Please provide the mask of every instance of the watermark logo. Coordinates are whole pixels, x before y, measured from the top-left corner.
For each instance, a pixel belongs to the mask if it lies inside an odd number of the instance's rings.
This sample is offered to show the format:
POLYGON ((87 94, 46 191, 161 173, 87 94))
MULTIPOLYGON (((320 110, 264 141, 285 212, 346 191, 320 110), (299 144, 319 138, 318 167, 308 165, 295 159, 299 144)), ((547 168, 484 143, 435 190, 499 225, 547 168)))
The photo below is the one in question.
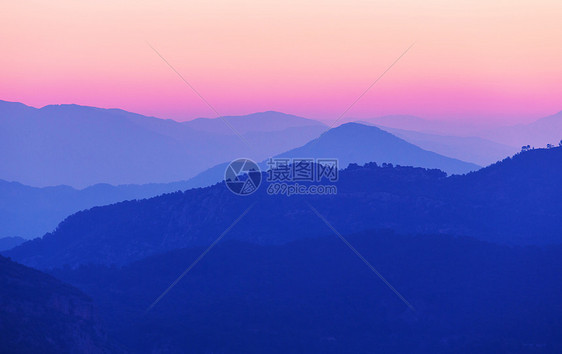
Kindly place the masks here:
MULTIPOLYGON (((283 195, 287 196, 298 195, 337 195, 337 187, 335 183, 339 180, 338 160, 331 158, 270 158, 267 162, 267 174, 265 179, 268 184, 266 191, 268 195, 283 195)), ((224 181, 228 189, 236 195, 244 196, 252 194, 259 188, 263 177, 259 166, 252 160, 245 158, 240 158, 231 162, 226 169, 224 181)))
POLYGON ((243 196, 249 195, 255 192, 259 187, 262 181, 262 175, 259 166, 252 160, 244 158, 240 158, 231 162, 227 167, 225 171, 225 178, 224 178, 227 188, 235 194, 243 196))
POLYGON ((268 195, 324 195, 337 194, 337 187, 334 183, 339 180, 338 159, 328 158, 270 158, 267 162, 268 167, 267 180, 270 184, 267 188, 268 195), (322 182, 328 182, 328 184, 318 184, 322 182))

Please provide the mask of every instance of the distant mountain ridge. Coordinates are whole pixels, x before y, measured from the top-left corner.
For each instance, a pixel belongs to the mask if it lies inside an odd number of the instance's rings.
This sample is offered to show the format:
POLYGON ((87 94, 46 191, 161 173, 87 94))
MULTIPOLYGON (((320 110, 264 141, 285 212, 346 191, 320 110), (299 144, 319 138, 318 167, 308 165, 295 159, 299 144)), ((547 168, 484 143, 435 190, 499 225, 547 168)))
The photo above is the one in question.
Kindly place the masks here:
POLYGON ((142 199, 158 195, 187 189, 189 185, 185 182, 179 182, 163 184, 129 185, 114 186, 105 184, 98 184, 80 190, 67 186, 45 187, 41 188, 26 186, 19 183, 0 180, 0 235, 18 235, 28 239, 42 236, 46 233, 54 230, 58 224, 68 216, 82 210, 127 200, 142 199))
POLYGON ((482 136, 501 143, 511 145, 519 148, 524 145, 529 145, 537 147, 544 147, 548 144, 558 145, 562 139, 562 111, 557 113, 540 119, 528 124, 522 124, 501 128, 487 130, 482 132, 482 136))
MULTIPOLYGON (((316 138, 328 128, 321 122, 284 113, 269 111, 240 116, 227 116, 220 118, 201 118, 182 123, 171 120, 149 117, 116 109, 106 109, 74 105, 50 105, 37 109, 20 103, 0 101, 0 179, 15 181, 32 186, 53 186, 62 184, 82 188, 99 183, 106 183, 114 185, 129 184, 166 183, 190 179, 212 167, 242 156, 259 161, 301 146, 316 138), (227 125, 229 125, 244 136, 241 140, 227 125)), ((413 144, 445 156, 484 165, 509 151, 518 150, 525 144, 543 148, 548 143, 557 145, 562 137, 562 113, 558 113, 530 124, 489 129, 467 121, 459 122, 434 121, 412 116, 397 115, 366 119, 368 123, 384 127, 413 144), (473 137, 485 138, 481 145, 473 137), (448 133, 447 139, 434 135, 448 133), (414 133, 423 131, 424 137, 414 133), (409 133, 395 129, 414 131, 409 133)))
POLYGON ((451 121, 429 120, 414 116, 404 115, 391 115, 374 118, 362 119, 368 123, 387 128, 405 130, 428 134, 433 134, 466 137, 478 137, 515 148, 519 149, 524 145, 530 145, 538 148, 544 147, 548 144, 558 145, 562 137, 562 111, 545 117, 540 118, 532 122, 528 123, 512 125, 496 125, 490 124, 486 125, 481 122, 477 124, 470 121, 451 121))
MULTIPOLYGON (((428 168, 437 168, 447 172, 461 174, 479 169, 480 166, 437 154, 431 151, 426 151, 380 128, 365 124, 352 122, 343 124, 326 131, 319 137, 302 146, 275 156, 277 158, 291 157, 296 158, 337 158, 341 170, 351 163, 363 164, 368 162, 385 163, 428 168)), ((206 187, 222 181, 224 177, 224 172, 229 162, 220 164, 200 173, 188 181, 190 187, 206 187)), ((258 164, 264 172, 268 169, 267 161, 262 161, 258 164)))
POLYGON ((490 140, 475 136, 456 136, 435 134, 378 126, 382 129, 423 149, 437 153, 441 155, 484 166, 497 162, 520 151, 520 148, 513 147, 508 145, 501 144, 490 140))
POLYGON ((252 114, 247 124, 244 117, 228 118, 245 133, 242 139, 234 134, 219 133, 211 131, 223 123, 220 119, 208 120, 214 128, 209 131, 197 130, 190 126, 194 124, 143 116, 117 109, 105 109, 74 105, 51 105, 38 109, 17 103, 0 101, 0 179, 36 186, 68 185, 80 188, 99 183, 129 184, 164 183, 186 180, 215 165, 244 155, 260 160, 303 144, 316 137, 325 129, 324 124, 303 118, 268 112, 252 114), (256 129, 251 128, 256 123, 256 129))
POLYGON ((414 131, 429 134, 460 136, 478 136, 478 132, 489 127, 490 123, 482 122, 475 123, 469 120, 437 120, 422 118, 417 116, 396 114, 370 118, 365 118, 360 120, 380 127, 414 131))
POLYGON ((278 131, 290 128, 309 126, 328 128, 324 123, 317 121, 292 115, 274 111, 268 111, 264 112, 254 113, 243 116, 226 116, 219 118, 199 118, 181 123, 197 130, 228 135, 232 135, 236 133, 227 125, 223 122, 225 121, 239 133, 244 134, 251 132, 267 132, 278 131))
MULTIPOLYGON (((110 204, 126 200, 150 198, 160 194, 173 192, 190 188, 205 187, 222 181, 227 163, 223 163, 209 169, 188 180, 168 183, 156 183, 137 185, 119 185, 97 184, 80 190, 67 186, 36 188, 13 182, 0 181, 0 235, 18 235, 27 238, 39 237, 55 229, 56 225, 69 215, 84 209, 110 204)), ((462 173, 477 169, 478 166, 440 156, 432 152, 424 151, 377 128, 360 125, 346 124, 324 133, 318 140, 303 146, 301 149, 287 152, 277 156, 289 156, 286 154, 296 154, 300 157, 335 157, 340 159, 340 169, 352 162, 362 164, 366 162, 390 163, 442 169, 448 172, 462 173), (307 150, 308 146, 314 146, 316 150, 307 150)), ((291 127, 281 126, 285 130, 266 132, 246 132, 245 136, 260 145, 267 144, 267 140, 281 140, 294 133, 298 135, 306 132, 312 136, 320 128, 313 124, 309 126, 291 127)), ((176 123, 154 119, 143 119, 131 118, 135 124, 148 125, 155 124, 160 127, 176 123)), ((183 134, 173 129, 165 128, 167 134, 183 134)), ((261 168, 266 171, 268 165, 262 161, 261 168)), ((128 116, 128 113, 115 110, 117 114, 128 116)), ((295 117, 295 121, 301 125, 301 118, 295 117)), ((261 119, 259 113, 251 119, 261 119)), ((237 117, 236 119, 245 121, 245 118, 237 117)), ((225 124, 217 120, 214 124, 225 124)))
POLYGON ((356 123, 347 123, 326 132, 316 139, 302 146, 276 156, 279 157, 334 157, 339 159, 340 167, 344 168, 351 163, 364 164, 370 162, 385 163, 434 169, 439 169, 451 174, 461 174, 477 170, 480 166, 440 155, 434 152, 424 150, 397 137, 379 128, 356 123))

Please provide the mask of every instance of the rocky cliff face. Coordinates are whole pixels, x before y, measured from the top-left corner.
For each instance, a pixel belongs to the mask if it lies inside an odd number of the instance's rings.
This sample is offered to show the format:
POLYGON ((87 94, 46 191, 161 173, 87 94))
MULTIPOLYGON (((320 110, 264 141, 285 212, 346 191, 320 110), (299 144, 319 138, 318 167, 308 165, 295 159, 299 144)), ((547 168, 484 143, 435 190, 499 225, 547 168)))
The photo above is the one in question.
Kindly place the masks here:
POLYGON ((111 350, 106 337, 99 323, 92 300, 77 289, 39 271, 20 265, 4 257, 0 257, 0 352, 14 353, 29 352, 56 353, 72 352, 103 353, 111 350))

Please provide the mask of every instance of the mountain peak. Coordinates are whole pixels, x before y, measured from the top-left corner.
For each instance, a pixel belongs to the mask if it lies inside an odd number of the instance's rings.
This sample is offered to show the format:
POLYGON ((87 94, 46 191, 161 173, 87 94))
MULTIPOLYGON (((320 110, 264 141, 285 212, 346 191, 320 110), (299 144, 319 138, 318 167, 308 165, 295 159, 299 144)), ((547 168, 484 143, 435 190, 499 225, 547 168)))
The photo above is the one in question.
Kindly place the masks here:
POLYGON ((101 108, 90 106, 74 104, 52 104, 41 107, 39 110, 46 111, 66 110, 70 110, 74 111, 78 110, 85 111, 97 111, 106 110, 103 108, 101 108))
POLYGON ((222 116, 219 118, 199 118, 182 123, 196 130, 231 135, 235 133, 223 122, 226 121, 237 131, 243 135, 249 132, 265 132, 278 131, 291 128, 304 127, 315 127, 320 128, 326 126, 318 121, 293 115, 275 111, 267 111, 252 113, 247 115, 227 116, 222 116))
POLYGON ((321 135, 318 139, 314 140, 303 146, 279 155, 279 157, 316 157, 337 158, 342 169, 350 163, 364 164, 370 162, 399 164, 397 165, 440 169, 448 173, 461 174, 477 170, 479 166, 424 150, 397 137, 377 127, 356 123, 347 123, 331 129, 321 135))
POLYGON ((369 130, 374 132, 375 131, 386 132, 381 129, 375 126, 366 124, 359 122, 349 122, 340 125, 329 130, 338 131, 352 130, 363 131, 367 131, 369 130))

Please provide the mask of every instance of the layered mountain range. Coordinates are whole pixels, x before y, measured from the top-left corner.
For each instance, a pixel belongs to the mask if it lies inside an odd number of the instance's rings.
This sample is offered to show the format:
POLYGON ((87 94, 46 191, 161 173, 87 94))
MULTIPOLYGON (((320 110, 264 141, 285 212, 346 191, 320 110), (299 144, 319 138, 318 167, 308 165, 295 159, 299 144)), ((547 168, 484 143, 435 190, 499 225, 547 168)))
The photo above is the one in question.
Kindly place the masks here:
POLYGON ((73 267, 83 264, 125 264, 141 258, 176 248, 196 247, 211 243, 235 219, 254 202, 258 205, 231 232, 229 237, 259 244, 281 244, 298 239, 317 236, 325 232, 323 223, 315 217, 308 204, 315 206, 340 232, 349 233, 370 229, 389 229, 409 233, 445 233, 469 236, 484 240, 508 244, 551 244, 561 242, 560 234, 562 207, 558 200, 562 192, 562 148, 531 150, 470 174, 448 176, 440 170, 375 164, 353 165, 340 173, 336 195, 300 195, 288 197, 283 195, 268 195, 266 182, 255 194, 242 198, 230 192, 223 183, 208 187, 161 195, 150 199, 129 201, 78 212, 61 222, 56 230, 39 239, 27 242, 6 253, 18 261, 42 269, 68 265, 73 267))
POLYGON ((197 352, 285 353, 290 352, 525 352, 560 352, 562 241, 562 147, 518 150, 517 144, 538 145, 557 137, 557 115, 530 125, 476 135, 479 130, 470 128, 470 136, 453 135, 454 129, 413 117, 379 119, 345 124, 330 129, 322 123, 271 111, 239 117, 204 118, 183 123, 142 116, 123 111, 71 105, 36 108, 2 101, 0 108, 2 166, 0 186, 0 235, 42 236, 26 242, 18 237, 0 237, 0 261, 0 352, 197 352), (338 181, 298 182, 305 186, 327 184, 338 189, 336 194, 271 195, 267 179, 268 158, 337 158, 341 168, 338 181), (222 181, 229 159, 243 156, 254 158, 263 170, 262 182, 255 193, 243 197, 233 194, 222 181))

